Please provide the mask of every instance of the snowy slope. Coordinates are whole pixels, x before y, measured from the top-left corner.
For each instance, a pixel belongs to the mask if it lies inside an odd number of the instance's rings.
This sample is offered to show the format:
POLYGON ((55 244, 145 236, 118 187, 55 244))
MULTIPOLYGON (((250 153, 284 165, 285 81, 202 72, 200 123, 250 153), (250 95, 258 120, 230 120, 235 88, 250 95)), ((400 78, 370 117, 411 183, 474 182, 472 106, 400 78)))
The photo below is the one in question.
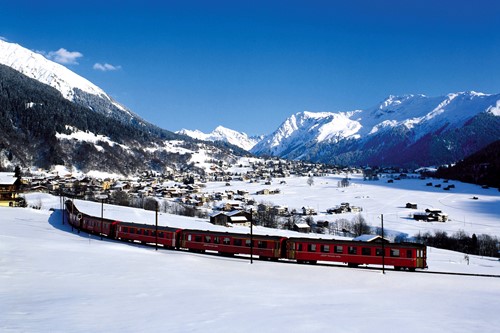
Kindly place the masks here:
MULTIPOLYGON (((204 332, 274 332, 281 331, 298 333, 331 332, 431 332, 496 332, 500 324, 500 318, 497 314, 500 285, 497 278, 437 275, 387 271, 385 275, 379 271, 255 261, 251 266, 247 260, 168 250, 100 239, 84 233, 78 234, 62 222, 59 197, 42 196, 43 210, 0 207, 2 222, 0 233, 1 270, 0 275, 0 331, 5 332, 204 332)), ((428 248, 428 264, 432 271, 457 271, 500 275, 500 262, 493 258, 470 256, 469 266, 465 261, 463 254, 428 248)), ((145 216, 143 211, 129 212, 125 210, 121 216, 134 220, 145 216)), ((88 209, 99 211, 100 204, 94 203, 88 209)))
POLYGON ((73 101, 75 96, 75 89, 94 95, 107 100, 120 109, 126 112, 126 109, 106 94, 103 90, 84 78, 80 76, 63 66, 47 59, 42 55, 29 50, 17 44, 4 41, 0 39, 0 64, 8 66, 35 80, 51 86, 60 91, 64 98, 73 101))
MULTIPOLYGON (((299 112, 286 119, 280 127, 253 147, 251 151, 258 155, 271 155, 295 159, 308 159, 321 162, 335 162, 335 156, 350 154, 355 156, 341 162, 357 164, 366 164, 378 154, 378 164, 386 159, 396 164, 397 158, 390 155, 394 149, 407 149, 414 145, 415 151, 407 150, 408 159, 414 158, 413 163, 419 164, 418 156, 429 142, 418 142, 427 136, 436 136, 440 132, 450 134, 444 139, 448 141, 436 145, 451 146, 449 160, 465 154, 458 146, 463 145, 460 130, 466 126, 471 126, 469 134, 475 133, 475 140, 489 143, 500 138, 499 117, 500 94, 488 95, 471 91, 451 94, 439 97, 429 97, 422 95, 391 96, 372 108, 347 112, 299 112), (385 152, 381 146, 389 144, 385 152)), ((484 144, 471 145, 470 150, 476 149, 484 144)), ((426 151, 425 155, 433 155, 433 151, 426 151)), ((440 152, 446 159, 446 153, 440 152)))
POLYGON ((250 137, 245 133, 239 132, 226 128, 222 126, 218 126, 215 130, 210 133, 206 134, 198 130, 193 130, 183 129, 175 133, 186 135, 200 140, 209 141, 222 141, 230 143, 243 149, 248 150, 252 149, 257 143, 261 139, 254 137, 250 137))

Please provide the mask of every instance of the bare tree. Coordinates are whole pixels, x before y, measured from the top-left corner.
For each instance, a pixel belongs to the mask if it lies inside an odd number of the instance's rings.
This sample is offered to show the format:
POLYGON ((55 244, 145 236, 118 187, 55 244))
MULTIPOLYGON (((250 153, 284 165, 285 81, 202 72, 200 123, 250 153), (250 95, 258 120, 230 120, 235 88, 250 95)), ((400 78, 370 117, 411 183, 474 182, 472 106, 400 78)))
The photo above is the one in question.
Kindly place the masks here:
POLYGON ((371 228, 367 223, 365 219, 361 214, 358 214, 352 219, 351 224, 351 231, 357 236, 359 236, 365 234, 370 234, 371 232, 371 228))

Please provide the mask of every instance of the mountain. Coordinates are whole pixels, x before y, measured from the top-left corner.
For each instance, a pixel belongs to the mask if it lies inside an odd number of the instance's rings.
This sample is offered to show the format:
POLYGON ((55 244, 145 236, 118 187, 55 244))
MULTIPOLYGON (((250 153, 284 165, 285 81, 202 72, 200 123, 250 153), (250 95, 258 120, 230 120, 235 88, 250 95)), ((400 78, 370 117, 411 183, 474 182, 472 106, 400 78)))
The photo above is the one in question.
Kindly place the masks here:
POLYGON ((55 165, 65 165, 68 169, 75 168, 84 172, 95 170, 126 175, 132 175, 140 171, 149 170, 164 172, 171 170, 182 170, 203 173, 202 162, 216 155, 218 159, 233 159, 234 155, 243 152, 238 148, 228 144, 199 142, 189 137, 168 131, 149 123, 115 101, 101 89, 64 67, 18 45, 0 40, 0 169, 11 169, 15 166, 28 167, 38 167, 49 169, 55 165))
POLYGON ((465 182, 495 187, 500 188, 500 140, 494 142, 477 152, 465 158, 452 166, 444 166, 439 168, 436 173, 436 176, 442 178, 459 180, 465 182))
POLYGON ((167 137, 173 138, 172 133, 161 129, 145 121, 140 117, 117 102, 107 94, 103 90, 86 79, 82 77, 63 66, 47 59, 42 55, 27 49, 17 44, 0 40, 0 64, 7 66, 31 78, 48 85, 56 89, 61 93, 62 97, 74 103, 91 109, 106 116, 137 127, 144 127, 148 130, 167 137))
POLYGON ((183 129, 175 133, 179 134, 183 134, 191 137, 197 139, 205 141, 218 141, 227 142, 248 151, 252 149, 263 137, 250 137, 245 133, 238 132, 224 127, 219 125, 215 130, 210 133, 206 134, 198 130, 191 130, 183 129))
POLYGON ((500 138, 500 94, 490 95, 470 91, 450 94, 440 97, 429 97, 422 95, 390 96, 376 106, 363 110, 344 112, 299 112, 290 117, 274 132, 266 137, 252 148, 251 152, 257 155, 268 155, 291 159, 310 160, 316 162, 350 165, 390 165, 409 166, 438 165, 458 161, 500 138))

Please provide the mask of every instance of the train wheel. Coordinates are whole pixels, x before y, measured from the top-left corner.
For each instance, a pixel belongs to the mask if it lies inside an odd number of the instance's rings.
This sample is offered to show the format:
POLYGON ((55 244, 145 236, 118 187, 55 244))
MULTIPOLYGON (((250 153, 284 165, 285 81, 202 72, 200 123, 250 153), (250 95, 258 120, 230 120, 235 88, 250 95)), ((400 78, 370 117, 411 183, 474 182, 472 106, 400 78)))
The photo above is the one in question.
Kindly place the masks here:
POLYGON ((394 270, 397 271, 401 270, 401 267, 399 266, 394 266, 394 270))

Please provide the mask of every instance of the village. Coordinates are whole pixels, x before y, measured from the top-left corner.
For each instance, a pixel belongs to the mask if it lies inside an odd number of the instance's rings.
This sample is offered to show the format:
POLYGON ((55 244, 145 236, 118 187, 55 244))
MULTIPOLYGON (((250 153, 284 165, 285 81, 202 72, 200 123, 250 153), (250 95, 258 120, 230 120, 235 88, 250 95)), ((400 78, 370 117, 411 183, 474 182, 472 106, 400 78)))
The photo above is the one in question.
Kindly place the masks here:
MULTIPOLYGON (((350 174, 362 174, 365 181, 379 181, 381 173, 391 175, 389 181, 406 177, 410 170, 359 168, 343 168, 323 164, 275 159, 248 159, 245 164, 231 165, 222 161, 210 160, 207 172, 173 171, 163 174, 147 171, 132 179, 116 178, 94 178, 87 176, 77 177, 69 172, 39 172, 17 169, 15 173, 0 173, 0 191, 2 195, 0 206, 29 206, 37 209, 37 202, 26 203, 22 193, 36 192, 49 193, 57 196, 153 210, 180 215, 209 219, 211 223, 219 225, 242 225, 247 226, 251 223, 274 228, 284 228, 301 232, 334 233, 344 236, 352 236, 346 226, 336 226, 334 231, 326 220, 314 221, 313 216, 318 214, 317 209, 305 205, 291 209, 285 205, 273 205, 268 198, 280 193, 279 189, 272 186, 286 184, 286 178, 293 176, 305 177, 309 185, 314 184, 314 178, 329 175, 340 175, 341 179, 336 186, 340 188, 350 186, 350 174), (252 193, 243 189, 233 189, 231 184, 236 181, 262 185, 261 189, 252 193), (208 182, 222 182, 227 189, 215 192, 206 192, 205 187, 208 182)), ((362 207, 352 205, 348 202, 340 202, 325 210, 327 214, 359 213, 363 211, 362 207)), ((415 213, 415 219, 432 221, 437 220, 446 222, 446 215, 440 212, 415 213)))

